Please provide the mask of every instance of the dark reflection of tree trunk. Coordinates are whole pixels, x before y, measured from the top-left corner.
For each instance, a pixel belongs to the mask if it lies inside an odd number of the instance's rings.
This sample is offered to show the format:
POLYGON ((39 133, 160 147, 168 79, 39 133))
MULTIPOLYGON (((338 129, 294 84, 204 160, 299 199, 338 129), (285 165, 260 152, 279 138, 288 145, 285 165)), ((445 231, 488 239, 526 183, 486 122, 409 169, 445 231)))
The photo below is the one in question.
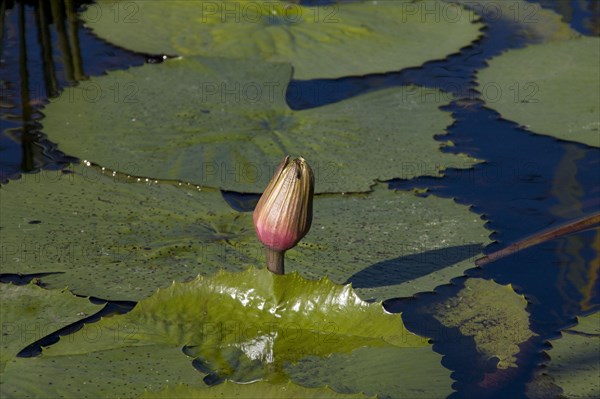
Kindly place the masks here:
POLYGON ((61 0, 50 0, 53 19, 57 32, 57 36, 59 48, 62 54, 62 57, 65 70, 66 78, 71 84, 75 82, 73 63, 73 59, 66 31, 64 19, 64 7, 61 0))
POLYGON ((65 0, 65 7, 67 14, 67 18, 69 26, 69 34, 70 42, 73 53, 73 66, 74 76, 76 80, 81 80, 86 76, 83 67, 83 63, 80 50, 79 35, 78 37, 79 29, 79 21, 72 0, 65 0))
POLYGON ((21 138, 22 154, 21 166, 23 171, 30 171, 34 169, 34 153, 33 149, 34 143, 34 136, 29 132, 32 114, 29 89, 29 79, 27 67, 26 27, 25 26, 26 19, 25 14, 25 6, 23 2, 19 2, 19 66, 21 85, 20 89, 22 113, 22 134, 21 138))
POLYGON ((58 95, 59 88, 56 77, 56 73, 53 58, 53 54, 49 26, 49 22, 47 18, 45 4, 46 6, 46 0, 38 0, 38 4, 35 10, 36 20, 38 27, 40 47, 44 68, 44 78, 46 93, 49 97, 58 95))
POLYGON ((7 1, 0 1, 0 57, 1 57, 3 53, 4 41, 4 25, 5 17, 6 5, 7 1))

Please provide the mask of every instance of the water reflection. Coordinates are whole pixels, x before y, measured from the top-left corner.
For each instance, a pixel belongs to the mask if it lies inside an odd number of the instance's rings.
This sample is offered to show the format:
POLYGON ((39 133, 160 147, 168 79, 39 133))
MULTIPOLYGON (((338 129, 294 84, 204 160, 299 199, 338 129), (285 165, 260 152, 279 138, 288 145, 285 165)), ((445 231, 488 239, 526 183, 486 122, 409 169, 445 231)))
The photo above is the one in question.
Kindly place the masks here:
MULTIPOLYGON (((556 251, 558 274, 556 280, 556 287, 564 299, 563 308, 564 313, 590 311, 599 301, 599 292, 600 286, 598 280, 600 269, 599 252, 600 229, 596 229, 595 234, 583 235, 574 235, 562 238, 557 242, 556 251), (573 307, 570 303, 570 298, 578 298, 578 306, 573 307), (596 253, 595 257, 589 255, 596 253)), ((586 186, 578 180, 578 166, 586 155, 586 149, 572 144, 564 144, 565 154, 555 168, 552 186, 552 194, 558 203, 550 207, 550 212, 562 219, 578 218, 585 215, 584 208, 590 208, 581 203, 586 198, 593 198, 597 196, 598 186, 586 186)))
POLYGON ((543 7, 555 10, 557 13, 561 14, 564 20, 572 25, 577 30, 585 34, 596 36, 600 35, 600 2, 592 0, 576 0, 566 1, 562 0, 558 1, 554 0, 538 0, 543 7))
POLYGON ((82 27, 76 12, 88 1, 69 0, 3 1, 0 7, 2 20, 0 69, 0 112, 0 183, 19 176, 23 172, 33 172, 41 169, 60 169, 75 159, 64 155, 40 130, 41 109, 48 99, 59 95, 63 88, 74 85, 79 81, 86 78, 86 73, 97 75, 108 70, 142 64, 148 57, 123 51, 97 39, 82 27))

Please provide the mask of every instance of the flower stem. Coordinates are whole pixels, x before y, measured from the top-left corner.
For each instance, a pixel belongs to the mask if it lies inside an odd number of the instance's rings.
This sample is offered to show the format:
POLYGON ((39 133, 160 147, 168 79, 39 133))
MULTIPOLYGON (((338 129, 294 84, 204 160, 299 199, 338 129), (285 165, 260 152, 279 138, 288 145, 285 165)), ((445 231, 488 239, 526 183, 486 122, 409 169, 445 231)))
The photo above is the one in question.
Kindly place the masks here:
POLYGON ((284 251, 280 251, 274 250, 265 246, 265 252, 267 267, 272 273, 282 275, 284 274, 284 251))

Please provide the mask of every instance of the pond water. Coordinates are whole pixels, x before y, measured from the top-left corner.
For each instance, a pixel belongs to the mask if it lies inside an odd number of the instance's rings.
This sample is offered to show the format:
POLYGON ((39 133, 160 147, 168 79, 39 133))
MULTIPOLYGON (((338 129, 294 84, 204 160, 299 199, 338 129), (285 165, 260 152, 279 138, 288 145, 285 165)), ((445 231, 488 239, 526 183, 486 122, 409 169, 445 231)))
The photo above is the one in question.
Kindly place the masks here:
MULTIPOLYGON (((288 102, 293 109, 306 109, 343 100, 365 92, 391 86, 410 84, 439 88, 453 93, 460 99, 447 106, 456 120, 443 140, 449 139, 456 145, 445 150, 468 154, 485 161, 467 170, 449 169, 443 178, 396 179, 388 182, 389 188, 399 190, 428 189, 424 194, 455 198, 457 202, 472 205, 475 212, 484 215, 495 242, 484 250, 489 253, 538 231, 600 210, 600 151, 596 148, 530 133, 486 107, 478 98, 473 78, 475 71, 486 65, 486 60, 510 48, 522 47, 532 39, 514 32, 514 25, 483 15, 488 26, 482 39, 447 59, 392 73, 328 80, 293 81, 288 90, 288 102)), ((596 228, 553 240, 467 272, 467 276, 491 279, 502 284, 510 284, 527 299, 533 331, 539 335, 523 347, 518 359, 518 371, 494 381, 486 380, 485 371, 469 367, 474 350, 470 342, 456 338, 455 332, 443 328, 419 309, 442 301, 462 288, 466 277, 461 277, 431 293, 385 301, 390 312, 403 312, 407 327, 418 334, 433 336, 435 350, 444 355, 443 365, 453 371, 455 398, 503 398, 524 396, 527 382, 543 368, 548 339, 555 338, 559 330, 574 324, 575 317, 598 310, 600 303, 600 229, 596 228)), ((0 120, 0 178, 4 183, 22 174, 63 168, 75 159, 64 153, 44 135, 42 108, 47 99, 85 76, 96 76, 109 70, 162 61, 161 55, 136 54, 115 47, 95 37, 73 17, 80 2, 54 11, 49 2, 8 1, 2 3, 2 38, 0 74, 2 116, 0 120), (78 44, 69 49, 69 42, 78 44)), ((580 34, 599 35, 600 1, 541 1, 543 6, 553 8, 580 34)), ((250 210, 257 197, 228 192, 223 195, 237 209, 250 210)), ((105 312, 126 312, 132 305, 114 303, 105 312)), ((22 283, 30 279, 17 276, 2 275, 1 281, 22 283)), ((38 342, 46 344, 57 339, 55 334, 38 342)), ((28 352, 35 355, 35 344, 28 352)))

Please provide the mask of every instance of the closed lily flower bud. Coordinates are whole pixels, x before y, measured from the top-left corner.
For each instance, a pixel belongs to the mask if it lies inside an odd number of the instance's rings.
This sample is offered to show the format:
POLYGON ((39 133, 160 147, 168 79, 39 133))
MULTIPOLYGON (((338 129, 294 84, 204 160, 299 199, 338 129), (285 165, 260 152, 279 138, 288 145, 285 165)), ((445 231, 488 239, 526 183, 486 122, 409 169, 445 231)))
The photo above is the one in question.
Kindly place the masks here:
POLYGON ((292 160, 287 155, 278 168, 261 197, 255 209, 253 217, 256 231, 259 239, 265 247, 267 258, 267 268, 277 274, 284 274, 283 261, 284 252, 293 247, 306 235, 310 228, 312 220, 312 205, 314 189, 314 176, 312 170, 308 164, 302 157, 292 160))

